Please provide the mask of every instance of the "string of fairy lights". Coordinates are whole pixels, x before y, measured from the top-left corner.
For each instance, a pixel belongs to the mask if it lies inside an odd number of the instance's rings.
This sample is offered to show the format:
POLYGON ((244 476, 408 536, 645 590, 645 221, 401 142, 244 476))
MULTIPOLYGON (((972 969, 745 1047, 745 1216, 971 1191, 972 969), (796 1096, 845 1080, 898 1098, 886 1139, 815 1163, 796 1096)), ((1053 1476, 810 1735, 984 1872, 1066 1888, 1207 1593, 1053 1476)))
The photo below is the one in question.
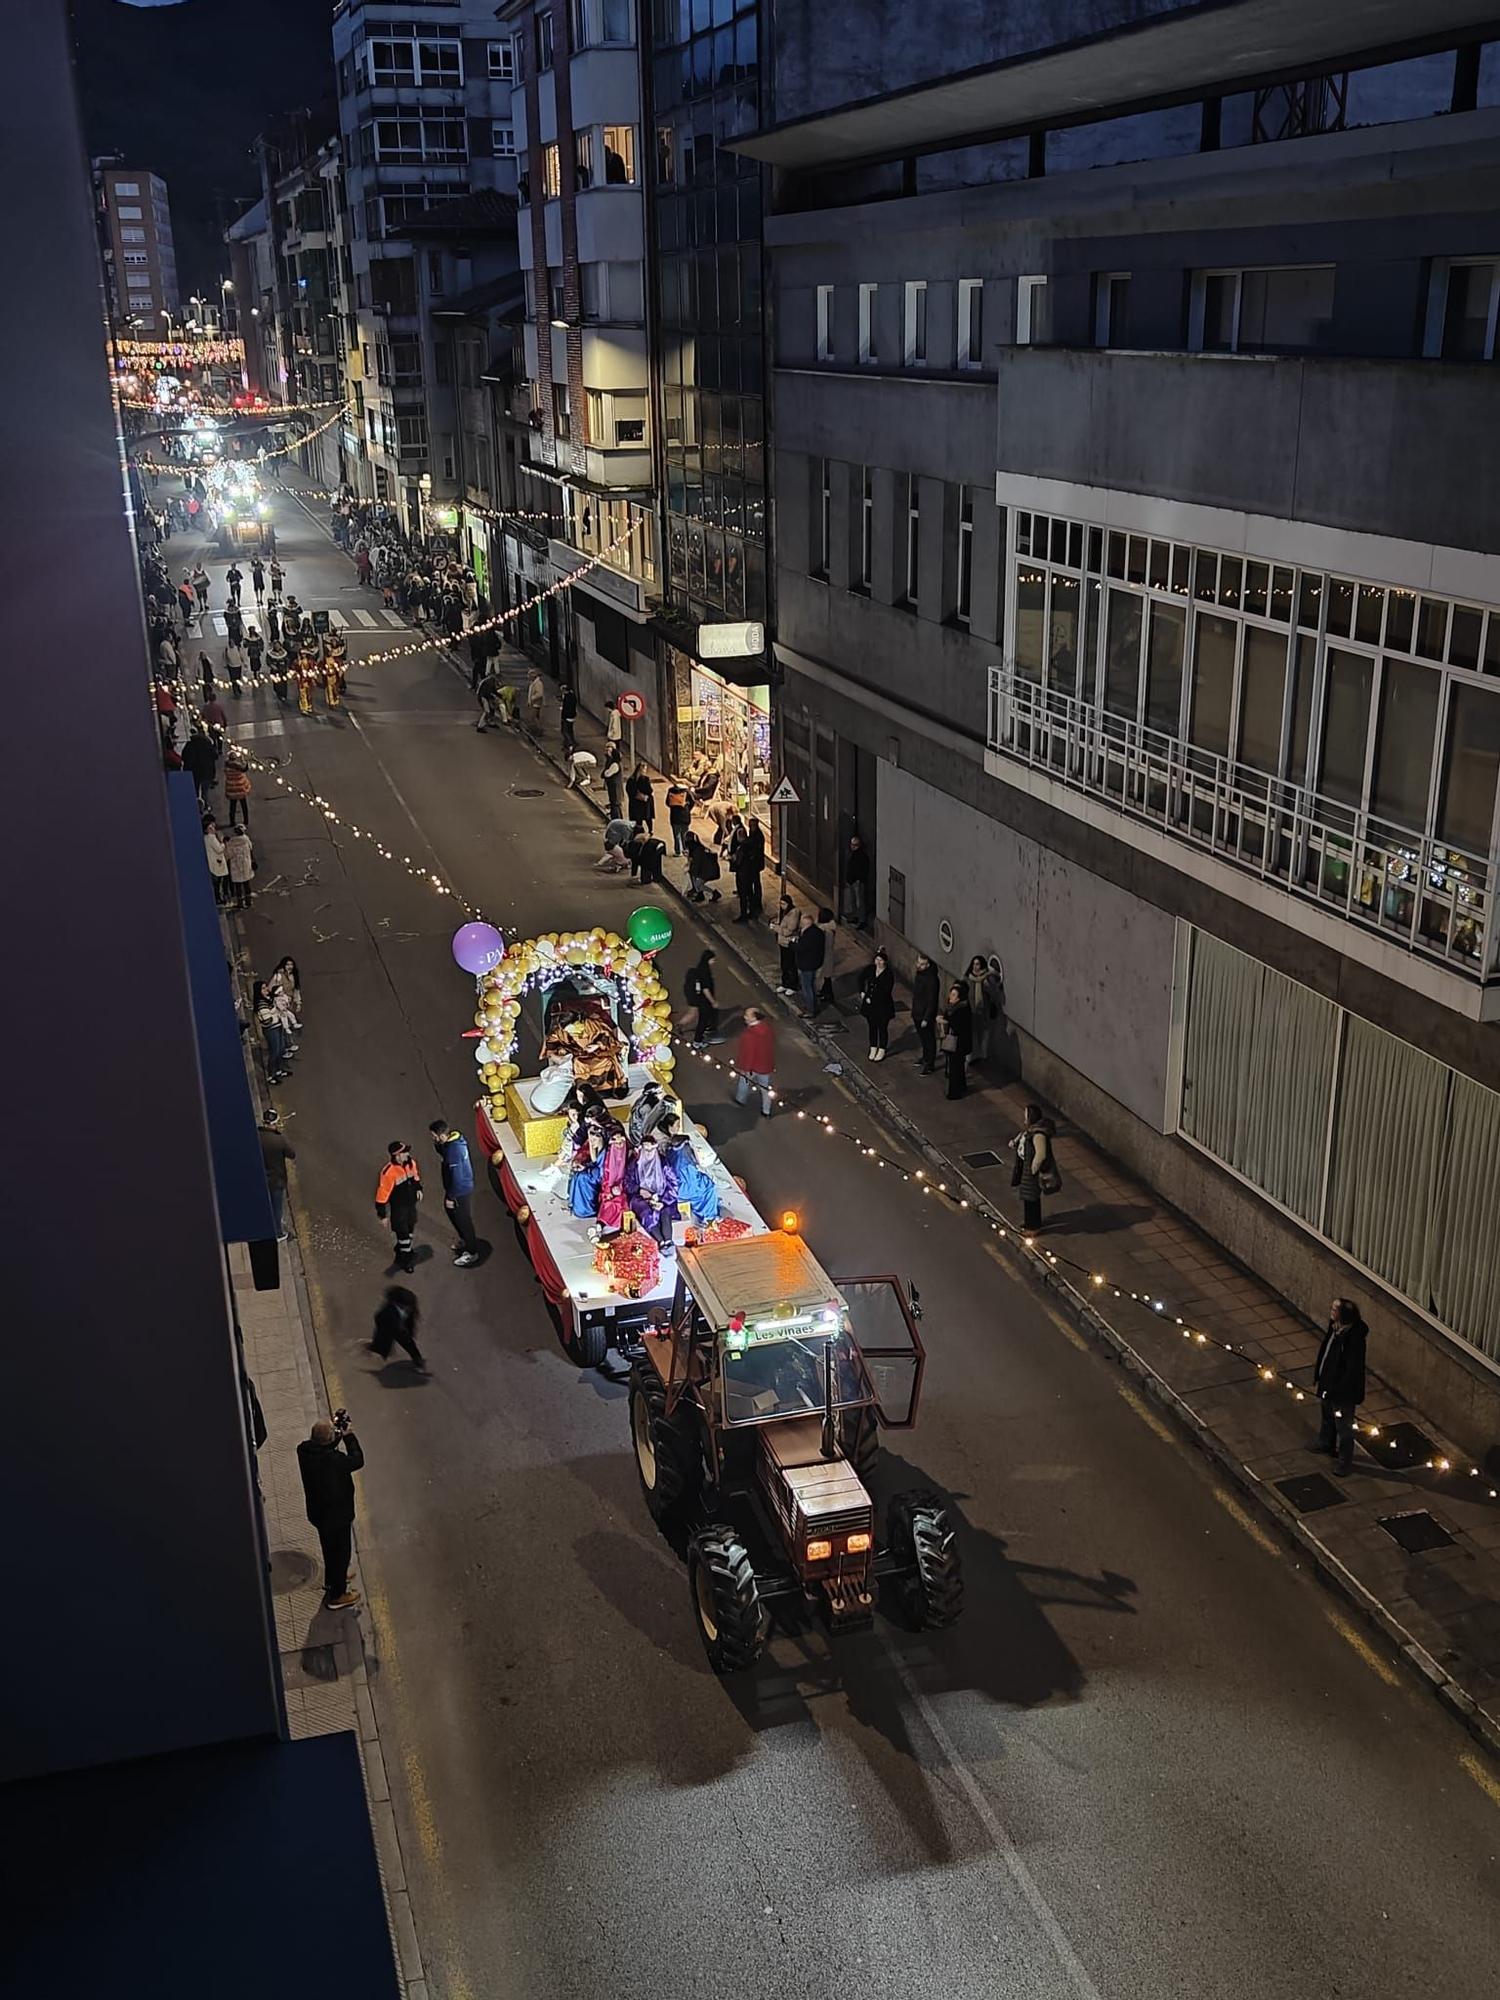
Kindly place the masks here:
MULTIPOLYGON (((1195 1326, 1154 1293, 1114 1284, 1108 1274, 1038 1244, 1036 1237, 1004 1221, 987 1203, 962 1191, 963 1184, 937 1178, 920 1168, 909 1168, 822 1113, 798 1109, 793 1115, 850 1144, 867 1161, 959 1213, 967 1213, 983 1228, 1050 1266, 1067 1268, 1086 1281, 1088 1294, 1131 1302, 1156 1319, 1170 1321, 1191 1346, 1228 1353, 1247 1366, 1264 1386, 1278 1386, 1300 1403, 1315 1399, 1315 1392, 1302 1388, 1285 1372, 1248 1351, 1246 1346, 1195 1326)), ((1422 1462, 1421 1470, 1455 1476, 1464 1498, 1495 1501, 1500 1495, 1481 1465, 1440 1453, 1422 1462)), ((1354 1422, 1354 1430, 1365 1439, 1377 1464, 1381 1448, 1399 1452, 1402 1440, 1386 1436, 1379 1424, 1354 1422)), ((755 1090, 761 1088, 756 1077, 689 1044, 688 1052, 699 1062, 731 1079, 745 1078, 755 1090)))

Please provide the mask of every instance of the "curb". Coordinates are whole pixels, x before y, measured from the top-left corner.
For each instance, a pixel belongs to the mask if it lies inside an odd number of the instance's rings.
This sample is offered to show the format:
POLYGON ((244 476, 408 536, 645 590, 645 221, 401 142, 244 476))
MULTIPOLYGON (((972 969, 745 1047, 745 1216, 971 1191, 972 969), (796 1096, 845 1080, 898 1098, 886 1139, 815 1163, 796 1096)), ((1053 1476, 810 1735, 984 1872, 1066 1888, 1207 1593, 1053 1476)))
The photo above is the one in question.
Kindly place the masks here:
MULTIPOLYGON (((1177 1427, 1253 1504, 1260 1519, 1287 1544, 1308 1557, 1321 1582, 1345 1601, 1376 1632, 1435 1697, 1493 1757, 1500 1761, 1500 1720, 1484 1710, 1281 1499, 1228 1449, 1157 1370, 1043 1257, 1014 1251, 1015 1226, 854 1063, 842 1062, 841 1075, 869 1111, 965 1192, 971 1209, 1005 1227, 1002 1254, 1018 1275, 1055 1293, 1097 1349, 1120 1364, 1172 1418, 1177 1427)), ((731 954, 747 978, 827 1056, 847 1055, 826 1032, 809 1025, 770 988, 764 972, 747 954, 738 938, 693 904, 691 909, 731 954)), ((565 768, 547 744, 518 721, 511 727, 539 761, 561 775, 565 768)), ((468 672, 446 642, 436 648, 465 682, 468 672)), ((679 904, 688 904, 683 889, 664 875, 661 885, 679 904)), ((608 813, 591 793, 574 788, 602 822, 608 813)))

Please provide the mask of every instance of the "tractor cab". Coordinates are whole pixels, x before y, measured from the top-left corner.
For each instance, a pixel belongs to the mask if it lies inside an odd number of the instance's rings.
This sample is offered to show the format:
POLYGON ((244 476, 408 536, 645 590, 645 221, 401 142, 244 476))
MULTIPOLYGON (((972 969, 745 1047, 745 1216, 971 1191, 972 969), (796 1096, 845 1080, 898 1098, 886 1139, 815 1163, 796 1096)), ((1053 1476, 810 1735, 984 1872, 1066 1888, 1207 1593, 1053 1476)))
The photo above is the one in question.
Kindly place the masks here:
POLYGON ((878 1426, 906 1428, 914 1422, 925 1362, 916 1295, 892 1276, 834 1282, 794 1230, 682 1249, 671 1321, 644 1329, 631 1378, 631 1433, 645 1499, 659 1525, 706 1518, 688 1546, 688 1560, 700 1630, 712 1664, 721 1672, 752 1663, 764 1642, 763 1609, 774 1601, 799 1601, 817 1608, 834 1631, 869 1622, 878 1578, 890 1579, 916 1623, 937 1626, 956 1617, 963 1591, 951 1527, 934 1495, 899 1495, 890 1505, 887 1546, 878 1548, 869 1480, 878 1460, 878 1426))

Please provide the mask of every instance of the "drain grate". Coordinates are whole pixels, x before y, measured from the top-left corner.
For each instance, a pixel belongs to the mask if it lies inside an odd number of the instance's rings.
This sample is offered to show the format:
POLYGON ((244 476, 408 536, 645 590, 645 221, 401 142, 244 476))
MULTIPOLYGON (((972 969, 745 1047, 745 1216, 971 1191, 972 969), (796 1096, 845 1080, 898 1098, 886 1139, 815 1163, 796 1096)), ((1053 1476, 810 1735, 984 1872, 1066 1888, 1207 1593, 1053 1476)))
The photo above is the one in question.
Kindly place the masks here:
POLYGON ((1347 1496, 1320 1472, 1275 1481, 1276 1489, 1284 1495, 1300 1514, 1307 1514, 1346 1503, 1347 1496))
POLYGON ((547 795, 544 788, 519 787, 510 787, 510 796, 517 798, 528 799, 541 798, 547 795))
POLYGON ((1426 1511, 1421 1510, 1379 1519, 1377 1525, 1386 1531, 1407 1553, 1416 1554, 1454 1545, 1454 1537, 1426 1511))
POLYGON ((981 1169, 999 1167, 1002 1163, 1001 1157, 989 1149, 977 1152, 965 1154, 961 1156, 964 1163, 971 1167, 981 1169))
POLYGON ((1373 1438, 1362 1432, 1357 1433, 1359 1443, 1371 1460, 1383 1467, 1398 1470, 1423 1467, 1443 1454, 1434 1441, 1412 1423, 1399 1422, 1383 1427, 1373 1438))

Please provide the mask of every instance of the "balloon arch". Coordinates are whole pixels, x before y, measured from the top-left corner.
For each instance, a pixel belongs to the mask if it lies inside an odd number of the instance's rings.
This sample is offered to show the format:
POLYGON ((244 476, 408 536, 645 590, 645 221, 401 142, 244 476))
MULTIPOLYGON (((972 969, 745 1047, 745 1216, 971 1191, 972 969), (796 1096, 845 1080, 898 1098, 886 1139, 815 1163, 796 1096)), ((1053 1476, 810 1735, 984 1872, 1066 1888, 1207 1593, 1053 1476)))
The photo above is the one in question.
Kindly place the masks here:
POLYGON ((676 1061, 671 1048, 671 1003, 652 956, 612 931, 597 927, 591 930, 547 934, 510 946, 498 964, 478 975, 475 1026, 482 1032, 475 1051, 489 1105, 503 1117, 506 1087, 521 1073, 513 1060, 523 997, 531 990, 543 990, 582 972, 610 986, 631 1017, 630 1052, 632 1060, 647 1065, 664 1085, 669 1085, 676 1061))

